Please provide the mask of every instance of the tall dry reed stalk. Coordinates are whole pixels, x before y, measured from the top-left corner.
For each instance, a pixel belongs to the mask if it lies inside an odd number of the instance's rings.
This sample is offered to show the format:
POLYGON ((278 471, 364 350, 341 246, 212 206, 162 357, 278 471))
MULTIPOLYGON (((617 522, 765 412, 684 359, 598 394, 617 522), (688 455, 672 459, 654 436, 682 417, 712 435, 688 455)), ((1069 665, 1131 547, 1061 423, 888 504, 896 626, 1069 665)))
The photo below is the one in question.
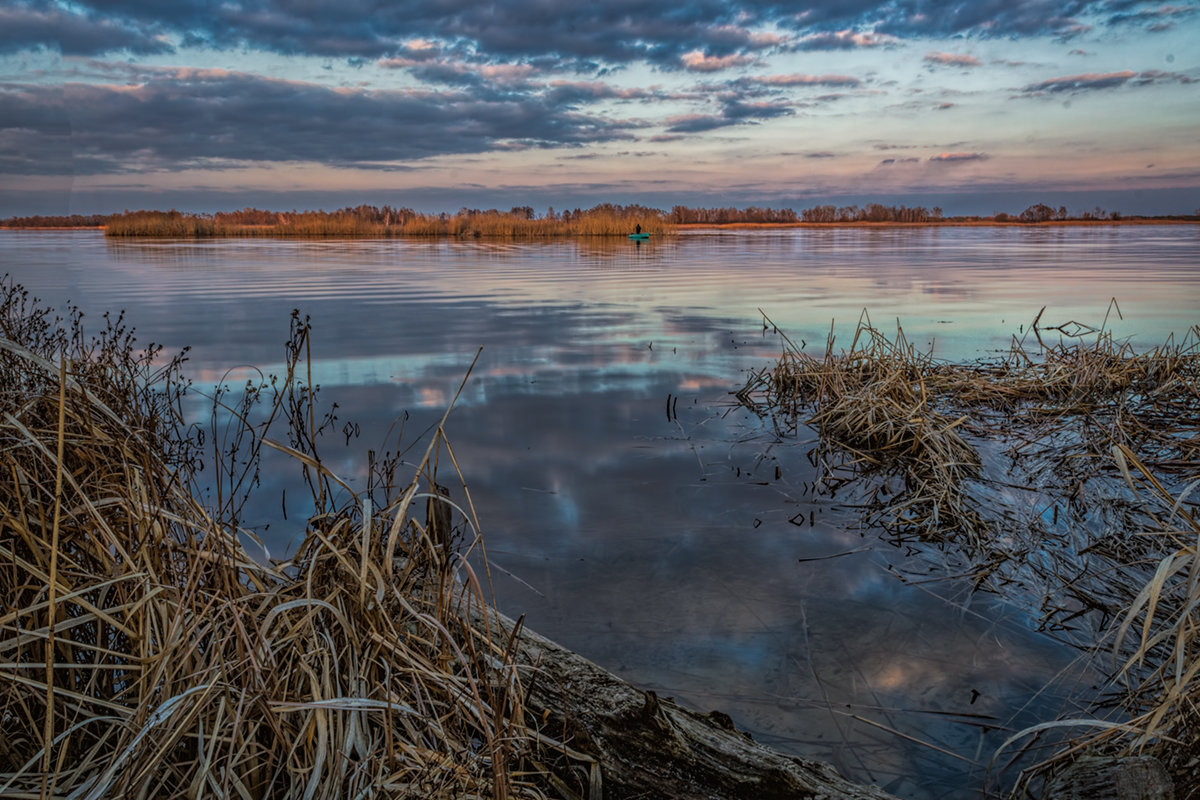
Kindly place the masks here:
MULTIPOLYGON (((182 356, 165 360, 159 349, 139 350, 119 317, 89 339, 77 313, 64 324, 6 280, 0 303, 0 775, 0 796, 15 798, 204 797, 224 798, 537 797, 544 795, 523 765, 533 739, 523 720, 522 691, 507 648, 471 620, 491 613, 476 574, 451 545, 440 511, 420 520, 418 507, 450 503, 435 487, 438 452, 452 456, 440 425, 410 480, 379 500, 350 491, 321 461, 314 450, 315 412, 302 372, 309 336, 308 325, 294 318, 289 371, 267 395, 266 419, 286 426, 287 445, 243 417, 237 424, 254 429, 253 443, 285 452, 311 476, 314 510, 295 555, 283 563, 262 564, 249 555, 234 518, 236 503, 214 511, 203 504, 196 484, 200 442, 180 416, 182 356)), ((469 531, 472 509, 446 506, 455 512, 469 531)))

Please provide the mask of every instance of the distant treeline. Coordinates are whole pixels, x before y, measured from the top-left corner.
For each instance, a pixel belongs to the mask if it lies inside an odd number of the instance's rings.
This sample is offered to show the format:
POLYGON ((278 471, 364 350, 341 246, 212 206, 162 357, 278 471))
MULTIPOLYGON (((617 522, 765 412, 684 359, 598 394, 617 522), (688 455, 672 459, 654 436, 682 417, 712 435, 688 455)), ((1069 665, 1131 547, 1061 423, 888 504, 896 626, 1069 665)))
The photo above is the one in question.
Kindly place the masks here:
POLYGON ((751 207, 696 208, 675 205, 666 218, 674 225, 775 224, 930 223, 955 222, 1037 223, 1063 221, 1118 221, 1125 219, 1200 220, 1200 210, 1187 214, 1152 217, 1124 216, 1118 211, 1107 211, 1098 207, 1071 216, 1065 206, 1053 207, 1043 203, 1034 204, 1017 214, 998 212, 991 216, 946 216, 941 207, 905 206, 890 206, 877 203, 862 205, 817 205, 797 212, 790 208, 751 207))
POLYGON ((1072 219, 1091 220, 1104 220, 1119 221, 1124 217, 1119 211, 1109 212, 1097 206, 1092 210, 1082 212, 1078 217, 1070 217, 1065 206, 1060 206, 1056 209, 1045 204, 1039 203, 1028 207, 1018 215, 1014 217, 1002 212, 995 215, 994 219, 1001 222, 1012 221, 1031 223, 1054 221, 1063 221, 1072 219))
POLYGON ((95 214, 91 215, 67 215, 53 216, 39 215, 24 217, 12 217, 0 221, 0 226, 11 228, 62 228, 99 227, 105 225, 112 215, 106 215, 95 214))
POLYGON ((911 207, 903 206, 885 206, 874 202, 862 207, 855 205, 836 207, 832 205, 815 206, 801 211, 802 222, 816 223, 882 222, 922 223, 943 220, 943 210, 939 207, 929 209, 919 206, 911 207))
POLYGON ((585 210, 577 209, 556 213, 552 208, 539 217, 530 206, 515 207, 507 211, 462 208, 456 213, 425 214, 411 209, 362 205, 329 212, 275 212, 251 208, 213 214, 187 214, 177 211, 137 211, 114 215, 107 220, 106 234, 110 236, 160 237, 261 236, 450 236, 471 238, 488 237, 547 237, 577 235, 623 235, 633 232, 638 225, 646 233, 661 233, 670 230, 663 212, 643 206, 603 204, 585 210))
POLYGON ((740 223, 795 223, 801 221, 795 211, 789 208, 785 209, 761 208, 753 206, 742 209, 733 207, 721 208, 694 208, 677 205, 672 208, 668 218, 672 224, 685 225, 691 224, 714 225, 740 223))
POLYGON ((712 225, 745 223, 759 224, 883 222, 928 222, 942 219, 942 210, 935 207, 932 211, 921 207, 885 206, 876 202, 863 207, 855 205, 848 206, 820 205, 797 212, 791 208, 777 209, 751 206, 743 209, 733 207, 721 208, 692 208, 680 205, 673 206, 668 219, 674 224, 687 225, 691 224, 712 225))
POLYGON ((665 233, 681 225, 767 224, 946 223, 1039 223, 1076 221, 1165 220, 1200 221, 1200 212, 1153 217, 1129 216, 1097 207, 1071 216, 1065 207, 1037 203, 1016 214, 998 212, 991 216, 945 216, 941 207, 869 205, 817 205, 798 212, 790 208, 750 207, 698 208, 676 205, 669 212, 636 204, 620 205, 605 203, 586 209, 548 210, 539 216, 531 206, 516 206, 507 211, 461 208, 457 213, 424 213, 401 207, 362 205, 331 211, 271 211, 253 208, 210 214, 169 211, 129 211, 108 215, 29 216, 0 220, 0 226, 26 229, 49 228, 104 227, 108 236, 157 237, 283 236, 432 236, 532 238, 583 235, 626 235, 639 226, 646 233, 665 233))
MULTIPOLYGON (((790 223, 838 224, 861 223, 912 223, 989 221, 1031 223, 1074 220, 1105 220, 1118 221, 1123 218, 1120 212, 1108 212, 1098 207, 1075 216, 1069 215, 1064 205, 1056 208, 1041 203, 1030 206, 1018 214, 999 212, 992 216, 970 216, 946 217, 940 207, 927 208, 922 206, 888 206, 878 203, 871 203, 863 206, 853 205, 841 206, 819 205, 804 209, 798 213, 792 209, 781 209, 750 207, 744 209, 730 208, 693 208, 675 205, 669 216, 671 223, 685 225, 691 224, 790 223)), ((1165 219, 1188 219, 1200 215, 1199 211, 1196 215, 1182 215, 1165 219)))

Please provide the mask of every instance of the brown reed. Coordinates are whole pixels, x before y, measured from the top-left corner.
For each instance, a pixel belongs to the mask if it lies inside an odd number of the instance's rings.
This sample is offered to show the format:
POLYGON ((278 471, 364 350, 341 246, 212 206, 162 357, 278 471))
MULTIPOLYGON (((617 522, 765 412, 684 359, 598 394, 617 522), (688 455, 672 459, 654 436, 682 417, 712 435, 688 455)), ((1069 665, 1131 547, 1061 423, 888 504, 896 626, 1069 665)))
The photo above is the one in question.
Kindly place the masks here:
POLYGON ((848 351, 836 353, 832 331, 823 359, 814 358, 787 340, 783 355, 773 367, 752 375, 737 397, 753 407, 765 406, 794 430, 801 420, 818 431, 825 443, 841 449, 850 461, 844 463, 825 448, 820 461, 830 466, 824 477, 836 485, 841 479, 835 473, 846 466, 856 473, 885 472, 904 483, 906 500, 886 504, 887 524, 897 527, 920 526, 926 535, 941 536, 956 531, 978 536, 982 524, 963 491, 965 479, 978 475, 980 456, 957 429, 961 421, 946 417, 935 408, 935 397, 927 383, 934 372, 935 361, 908 342, 901 329, 893 341, 880 333, 863 318, 848 351))
MULTIPOLYGON (((450 503, 435 487, 438 452, 449 452, 440 425, 410 480, 373 503, 373 495, 352 493, 315 455, 313 396, 301 378, 310 330, 294 317, 288 373, 266 391, 266 422, 253 423, 237 409, 216 409, 253 434, 250 446, 282 450, 311 476, 314 508, 294 557, 265 565, 248 555, 233 503, 213 511, 198 499, 199 440, 180 417, 182 356, 165 360, 158 348, 138 351, 119 317, 89 339, 76 312, 64 325, 6 280, 0 304, 0 751, 0 796, 18 798, 207 796, 220 798, 471 797, 543 797, 536 773, 525 767, 532 736, 525 726, 521 687, 506 647, 473 620, 492 613, 473 570, 442 532, 413 514, 421 502, 450 503), (288 427, 284 445, 270 431, 281 419, 288 427)), ((473 510, 452 504, 462 530, 472 530, 473 510)))
POLYGON ((218 237, 434 237, 531 239, 576 236, 626 236, 639 225, 646 234, 665 235, 674 231, 665 212, 643 207, 602 205, 587 210, 537 218, 525 211, 463 210, 455 214, 424 214, 405 209, 394 214, 381 212, 373 207, 326 212, 237 212, 212 215, 187 214, 176 211, 135 211, 109 217, 105 227, 106 236, 118 237, 189 238, 218 237))
POLYGON ((1026 773, 1019 788, 1029 788, 1085 747, 1156 754, 1167 764, 1179 787, 1200 787, 1200 539, 1194 495, 1200 484, 1200 325, 1183 337, 1140 352, 1105 329, 1072 322, 1050 327, 1040 324, 1043 308, 1025 335, 1015 337, 1005 358, 951 364, 912 347, 901 330, 890 340, 862 316, 849 349, 837 351, 832 330, 821 358, 811 357, 784 335, 784 352, 774 365, 752 375, 737 395, 742 403, 773 419, 780 433, 791 435, 806 425, 819 435, 813 458, 830 490, 859 486, 865 523, 881 525, 894 535, 954 544, 966 559, 965 568, 953 570, 1019 604, 1026 603, 1047 630, 1071 636, 1099 667, 1110 650, 1119 657, 1112 679, 1119 692, 1103 718, 1047 722, 1009 742, 1065 727, 1092 729, 1026 773))

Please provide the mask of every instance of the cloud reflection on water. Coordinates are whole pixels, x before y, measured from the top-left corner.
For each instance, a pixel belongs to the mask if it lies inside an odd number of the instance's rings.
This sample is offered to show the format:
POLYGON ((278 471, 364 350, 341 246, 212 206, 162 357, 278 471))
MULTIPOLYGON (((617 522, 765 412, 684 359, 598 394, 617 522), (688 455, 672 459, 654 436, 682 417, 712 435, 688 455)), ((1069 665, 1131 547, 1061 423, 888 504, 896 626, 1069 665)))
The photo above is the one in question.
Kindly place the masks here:
MULTIPOLYGON (((1097 320, 1115 295, 1127 317, 1117 327, 1152 345, 1200 308, 1200 276, 1187 232, 1154 229, 948 230, 689 234, 636 248, 627 241, 497 245, 442 241, 244 241, 109 243, 92 234, 0 234, 0 249, 18 280, 52 302, 82 301, 89 315, 124 306, 143 340, 194 346, 189 370, 198 388, 254 374, 228 368, 248 364, 277 375, 291 309, 313 317, 313 372, 323 397, 363 431, 347 449, 330 440, 326 463, 353 487, 366 485, 366 448, 396 449, 394 424, 404 418, 403 447, 439 417, 480 344, 485 350, 450 422, 451 439, 483 524, 499 604, 538 630, 633 680, 704 709, 720 707, 766 742, 831 760, 851 774, 911 797, 971 797, 990 752, 1014 727, 1044 720, 1060 711, 1062 692, 1040 690, 1071 665, 1075 653, 1032 631, 1026 618, 995 600, 966 597, 955 583, 912 586, 891 573, 937 572, 936 560, 907 554, 856 528, 854 516, 832 499, 803 492, 813 473, 800 444, 777 442, 750 413, 731 407, 729 392, 778 353, 780 341, 760 324, 760 306, 797 341, 819 351, 832 318, 847 332, 865 307, 886 331, 899 319, 910 338, 950 357, 972 357, 999 346, 1044 304, 1057 319, 1097 320), (937 744, 974 762, 974 767, 896 736, 853 715, 937 744), (667 396, 677 397, 677 423, 666 416, 667 396)), ((277 553, 294 545, 306 515, 294 477, 274 459, 263 472, 263 491, 248 515, 277 553), (281 516, 282 489, 288 488, 288 520, 281 516)), ((203 415, 206 401, 197 393, 193 412, 203 415)))

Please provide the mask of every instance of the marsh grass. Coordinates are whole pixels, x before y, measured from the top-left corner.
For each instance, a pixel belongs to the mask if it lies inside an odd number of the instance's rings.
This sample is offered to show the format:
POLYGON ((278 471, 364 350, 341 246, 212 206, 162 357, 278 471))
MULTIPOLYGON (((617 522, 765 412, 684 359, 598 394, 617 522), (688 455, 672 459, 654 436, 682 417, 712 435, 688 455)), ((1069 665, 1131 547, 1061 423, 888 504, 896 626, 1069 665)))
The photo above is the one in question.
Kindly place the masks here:
POLYGON ((900 330, 889 338, 862 316, 848 348, 839 350, 831 330, 822 356, 812 356, 783 335, 784 350, 777 363, 753 374, 736 396, 788 436, 809 428, 818 435, 809 457, 820 472, 813 491, 838 496, 899 542, 924 541, 945 560, 948 574, 968 575, 974 585, 1026 608, 1043 629, 1080 647, 1112 675, 1112 683, 1086 721, 1053 722, 1025 733, 1023 753, 1050 732, 1070 727, 1076 742, 1026 774, 1023 787, 1041 779, 1080 747, 1157 753, 1168 765, 1181 787, 1200 785, 1200 540, 1195 501, 1200 473, 1200 327, 1148 350, 1137 350, 1108 331, 1075 322, 1041 325, 1044 309, 1002 358, 950 364, 914 347, 900 330))
POLYGON ((395 236, 530 239, 572 236, 626 236, 640 224, 644 232, 661 235, 674 230, 663 211, 637 206, 601 205, 587 210, 537 217, 528 209, 505 212, 494 210, 462 210, 455 214, 424 214, 405 209, 396 210, 362 207, 331 212, 260 212, 253 209, 209 215, 187 214, 176 211, 135 211, 109 217, 105 229, 106 236, 116 237, 194 238, 215 237, 391 237, 395 236))
POLYGON ((541 797, 540 779, 528 760, 535 737, 525 723, 521 689, 506 642, 492 638, 486 591, 462 553, 478 545, 470 502, 454 505, 437 487, 437 461, 454 458, 440 424, 409 479, 396 482, 397 458, 373 464, 371 489, 355 494, 320 461, 315 448, 320 422, 305 376, 310 332, 306 322, 293 317, 287 374, 256 387, 257 423, 232 402, 219 411, 245 433, 235 443, 207 441, 181 418, 183 355, 167 359, 159 348, 138 350, 122 319, 110 319, 90 338, 78 312, 59 320, 6 280, 0 310, 0 730, 0 795, 13 798, 206 796, 222 798, 541 797), (211 508, 200 502, 197 471, 204 452, 223 453, 233 489, 254 478, 253 463, 263 446, 283 452, 308 476, 314 509, 295 554, 284 562, 261 563, 247 553, 234 499, 211 508), (445 526, 453 513, 456 544, 445 526))
POLYGON ((738 396, 747 406, 770 413, 778 424, 794 432, 801 423, 815 428, 822 438, 813 460, 823 465, 822 480, 833 490, 856 475, 885 473, 904 482, 905 500, 878 505, 891 527, 920 526, 927 535, 942 536, 953 530, 976 536, 982 525, 963 492, 963 480, 979 474, 980 456, 957 429, 961 422, 938 412, 929 382, 939 367, 932 357, 917 350, 900 331, 893 340, 881 334, 863 318, 847 351, 838 354, 831 331, 824 356, 818 360, 784 337, 785 351, 775 366, 752 375, 738 396))
MULTIPOLYGON (((1022 338, 1014 337, 1005 357, 968 363, 949 363, 913 346, 900 328, 892 338, 875 328, 864 313, 847 349, 839 350, 832 329, 821 357, 815 357, 783 335, 784 350, 776 364, 751 374, 737 396, 742 403, 771 419, 779 433, 793 434, 803 425, 820 434, 814 460, 822 466, 825 486, 833 488, 868 477, 882 484, 869 506, 892 528, 912 530, 927 538, 953 537, 986 548, 995 521, 981 518, 970 493, 996 483, 997 464, 984 465, 983 452, 1000 453, 1009 460, 1000 469, 1032 480, 1038 488, 1074 490, 1096 477, 1113 479, 1120 471, 1111 456, 1112 444, 1123 444, 1154 467, 1175 475, 1186 474, 1200 464, 1200 422, 1194 412, 1200 368, 1200 327, 1143 353, 1106 332, 1073 323, 1049 329, 1034 324, 1022 338), (1047 343, 1041 334, 1062 328, 1076 335, 1047 343)), ((1084 513, 1077 490, 1047 508, 1053 516, 1084 513)))
POLYGON ((1145 556, 1144 563, 1114 577, 1128 600, 1117 623, 1095 647, 1093 658, 1110 666, 1113 684, 1122 690, 1112 703, 1094 706, 1096 714, 1046 723, 1016 733, 1000 749, 1012 748, 1018 753, 1037 750, 1042 733, 1066 728, 1075 734, 1066 746, 1055 746, 1043 760, 1024 770, 1017 788, 1027 792, 1038 787, 1080 755, 1101 753, 1119 756, 1152 754, 1167 766, 1179 800, 1200 798, 1200 520, 1187 507, 1200 481, 1194 480, 1173 497, 1151 469, 1123 444, 1114 445, 1112 455, 1129 489, 1136 495, 1152 525, 1136 533, 1157 543, 1158 557, 1145 556))

